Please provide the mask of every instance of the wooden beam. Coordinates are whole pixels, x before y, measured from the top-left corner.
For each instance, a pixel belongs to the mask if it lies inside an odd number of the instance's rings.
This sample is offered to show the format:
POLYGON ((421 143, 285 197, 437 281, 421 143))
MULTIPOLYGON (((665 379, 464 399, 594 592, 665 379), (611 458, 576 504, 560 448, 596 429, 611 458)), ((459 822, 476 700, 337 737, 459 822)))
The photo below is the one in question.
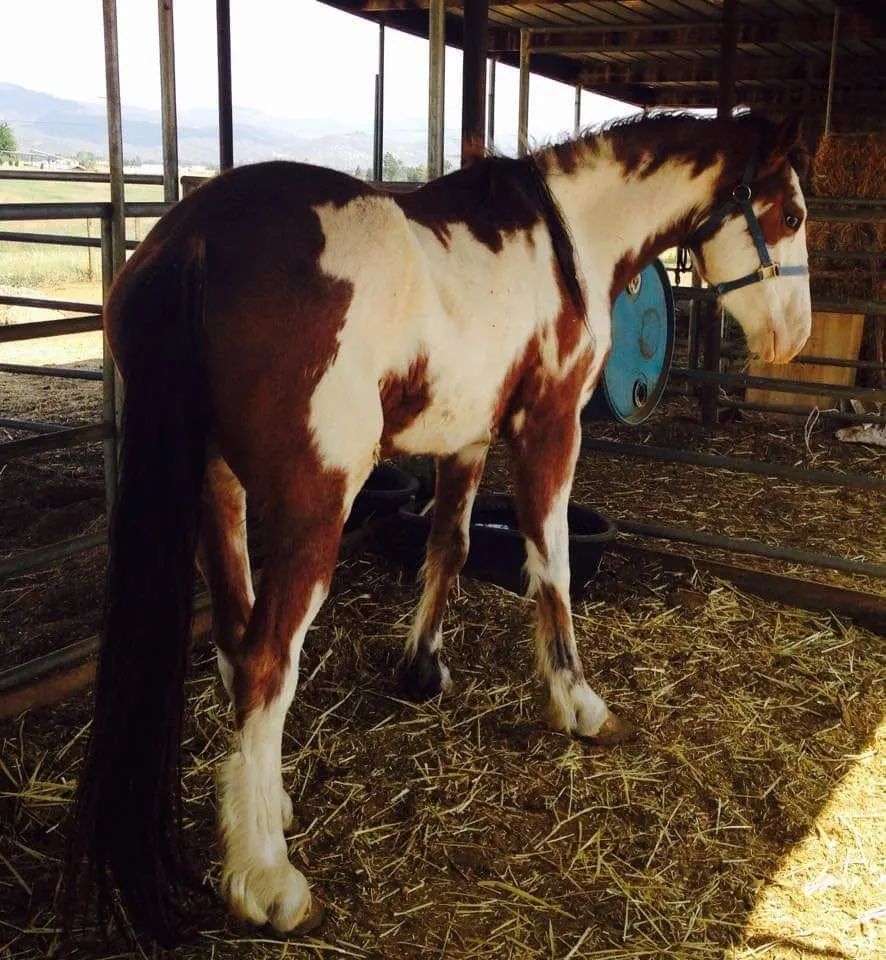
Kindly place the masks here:
MULTIPOLYGON (((603 84, 587 88, 594 92, 616 99, 632 102, 645 102, 648 106, 671 107, 717 107, 717 91, 715 86, 676 86, 659 88, 603 84)), ((736 104, 757 109, 789 110, 824 110, 827 96, 825 87, 792 86, 744 87, 739 84, 736 94, 736 104)), ((834 93, 834 105, 840 107, 840 115, 873 111, 882 114, 883 96, 881 86, 837 88, 834 93)))
MULTIPOLYGON (((335 5, 367 13, 387 13, 417 11, 427 11, 432 0, 345 0, 335 5)), ((568 8, 574 0, 489 0, 489 6, 493 8, 501 7, 530 9, 534 7, 557 8, 568 8)), ((463 7, 465 0, 444 0, 446 7, 450 9, 459 9, 463 7)))
MULTIPOLYGON (((721 66, 719 56, 690 61, 631 63, 597 63, 585 65, 581 70, 582 81, 589 87, 607 83, 654 85, 663 84, 719 83, 721 66)), ((737 81, 776 82, 780 81, 827 82, 828 62, 826 51, 821 58, 804 57, 798 58, 737 56, 735 60, 734 76, 737 81)), ((876 54, 871 56, 846 58, 840 65, 839 83, 883 81, 886 77, 886 58, 876 54)))
MULTIPOLYGON (((722 27, 717 21, 678 24, 646 24, 638 26, 532 29, 532 50, 563 54, 626 53, 661 52, 670 53, 706 50, 717 51, 720 46, 722 27)), ((831 42, 832 17, 807 17, 781 20, 746 21, 738 25, 737 45, 739 49, 752 47, 759 44, 788 43, 821 44, 826 48, 831 42)), ((848 13, 841 24, 841 41, 867 40, 886 35, 886 30, 871 30, 871 23, 848 13)), ((519 30, 498 31, 490 53, 516 52, 519 48, 519 30)))
POLYGON ((179 180, 175 71, 173 0, 158 0, 161 102, 161 121, 164 175, 164 200, 175 203, 179 198, 179 180))
POLYGON ((429 13, 429 88, 428 111, 428 180, 442 176, 444 168, 444 108, 445 86, 445 11, 444 0, 432 0, 432 6, 429 13))
MULTIPOLYGON (((624 53, 693 51, 708 49, 719 50, 722 27, 719 22, 710 20, 684 23, 633 24, 616 26, 554 27, 532 30, 532 49, 560 53, 624 53)), ((797 17, 783 20, 746 20, 738 25, 738 49, 764 43, 803 43, 830 45, 833 17, 797 17)), ((886 35, 886 30, 878 28, 869 21, 848 12, 844 14, 840 38, 845 41, 868 40, 886 35)), ((516 51, 519 47, 519 30, 500 31, 490 53, 516 51)))
POLYGON ((636 560, 661 564, 664 569, 691 574, 697 569, 706 571, 714 576, 731 582, 746 592, 765 599, 813 611, 830 612, 853 620, 861 626, 886 637, 886 599, 879 596, 815 581, 765 571, 697 556, 691 556, 670 551, 636 546, 619 540, 611 547, 616 552, 636 560))
POLYGON ((528 136, 529 96, 530 78, 530 56, 529 35, 528 31, 522 31, 519 65, 518 121, 518 151, 521 156, 527 154, 529 149, 528 136))
MULTIPOLYGON (((737 59, 737 46, 739 15, 738 0, 724 0, 723 6, 720 54, 717 66, 718 81, 717 100, 717 117, 722 119, 731 117, 735 103, 735 83, 737 59)), ((702 337, 704 370, 720 373, 721 352, 724 312, 719 305, 715 305, 713 315, 705 326, 702 337)), ((714 384, 701 384, 699 392, 700 415, 703 425, 710 430, 718 424, 718 387, 714 384)))

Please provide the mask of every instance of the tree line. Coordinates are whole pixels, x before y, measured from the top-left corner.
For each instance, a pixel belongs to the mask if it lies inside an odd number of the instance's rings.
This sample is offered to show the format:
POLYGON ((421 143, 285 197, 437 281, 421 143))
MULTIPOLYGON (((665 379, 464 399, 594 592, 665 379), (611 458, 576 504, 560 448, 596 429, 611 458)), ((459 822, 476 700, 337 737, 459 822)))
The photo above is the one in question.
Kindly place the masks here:
MULTIPOLYGON (((427 166, 423 164, 415 165, 406 164, 398 157, 390 152, 385 152, 383 156, 382 171, 382 180, 387 181, 412 182, 421 183, 427 182, 428 178, 427 166)), ((364 168, 357 166, 353 172, 356 177, 362 179, 372 179, 373 171, 371 167, 364 168)), ((451 170, 453 166, 452 161, 445 160, 445 172, 451 170)))

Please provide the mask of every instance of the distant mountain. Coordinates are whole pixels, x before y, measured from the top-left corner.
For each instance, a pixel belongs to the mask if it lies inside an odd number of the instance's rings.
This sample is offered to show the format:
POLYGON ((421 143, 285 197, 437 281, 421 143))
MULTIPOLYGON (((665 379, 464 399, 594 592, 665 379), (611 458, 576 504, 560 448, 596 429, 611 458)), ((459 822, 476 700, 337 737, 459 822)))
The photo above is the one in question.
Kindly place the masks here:
MULTIPOLYGON (((234 149, 238 164, 278 158, 303 160, 352 172, 357 166, 365 169, 371 165, 372 145, 371 119, 360 125, 343 121, 273 117, 256 110, 234 108, 234 149)), ((107 155, 107 137, 104 105, 63 99, 6 83, 0 83, 0 120, 10 123, 21 150, 34 149, 71 156, 86 150, 100 157, 107 155)), ((215 165, 218 161, 218 131, 216 110, 209 108, 182 111, 178 118, 180 165, 215 165)), ((162 162, 160 111, 123 106, 124 156, 130 160, 138 158, 145 163, 162 162)), ((397 121, 395 129, 387 129, 384 147, 409 166, 426 163, 426 120, 397 121)), ((459 144, 457 132, 446 131, 446 157, 457 163, 459 144)))

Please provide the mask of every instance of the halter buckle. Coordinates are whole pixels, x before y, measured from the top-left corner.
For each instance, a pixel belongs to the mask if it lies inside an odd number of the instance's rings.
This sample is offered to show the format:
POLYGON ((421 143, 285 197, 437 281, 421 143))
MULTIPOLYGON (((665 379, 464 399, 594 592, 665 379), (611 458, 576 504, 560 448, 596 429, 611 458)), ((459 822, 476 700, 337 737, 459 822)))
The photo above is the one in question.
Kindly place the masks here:
POLYGON ((758 269, 757 274, 760 280, 768 279, 780 276, 780 265, 774 262, 766 265, 763 265, 758 269))
POLYGON ((734 188, 731 195, 733 201, 740 204, 749 202, 752 196, 752 192, 750 186, 745 183, 741 183, 734 188))

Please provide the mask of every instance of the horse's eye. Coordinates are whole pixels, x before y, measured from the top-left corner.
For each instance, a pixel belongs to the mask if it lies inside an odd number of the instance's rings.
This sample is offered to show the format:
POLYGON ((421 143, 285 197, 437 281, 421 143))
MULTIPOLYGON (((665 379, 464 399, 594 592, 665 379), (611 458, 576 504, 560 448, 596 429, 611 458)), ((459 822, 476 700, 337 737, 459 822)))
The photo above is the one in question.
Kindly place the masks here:
POLYGON ((798 216, 791 214, 787 214, 784 219, 784 221, 787 227, 792 230, 797 230, 801 224, 801 220, 798 216))

